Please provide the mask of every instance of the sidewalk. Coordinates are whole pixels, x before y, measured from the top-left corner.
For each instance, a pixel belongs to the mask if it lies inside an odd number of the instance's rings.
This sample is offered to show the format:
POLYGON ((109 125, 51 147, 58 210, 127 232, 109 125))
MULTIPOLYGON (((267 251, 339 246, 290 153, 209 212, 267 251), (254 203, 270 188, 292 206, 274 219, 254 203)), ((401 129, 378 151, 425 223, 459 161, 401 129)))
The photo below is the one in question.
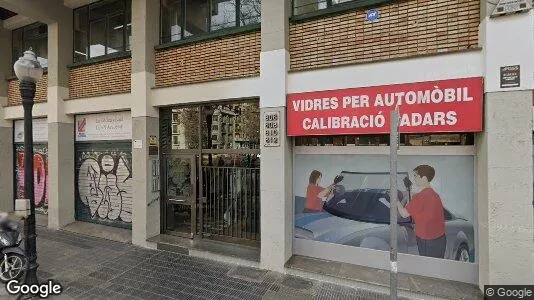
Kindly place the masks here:
MULTIPOLYGON (((144 249, 129 244, 110 241, 62 231, 53 231, 43 228, 38 228, 38 276, 40 281, 52 279, 60 283, 64 289, 63 294, 52 299, 231 299, 390 299, 387 295, 336 285, 330 283, 315 281, 268 271, 225 264, 163 251, 144 249)), ((13 299, 2 287, 0 299, 13 299)))

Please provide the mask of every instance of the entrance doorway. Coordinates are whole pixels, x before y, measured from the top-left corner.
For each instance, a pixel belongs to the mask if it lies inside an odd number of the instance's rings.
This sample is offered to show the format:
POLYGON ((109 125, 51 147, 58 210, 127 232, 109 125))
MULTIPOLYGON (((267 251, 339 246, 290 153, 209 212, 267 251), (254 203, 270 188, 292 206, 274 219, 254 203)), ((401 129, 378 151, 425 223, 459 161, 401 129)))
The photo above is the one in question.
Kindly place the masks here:
POLYGON ((166 233, 192 238, 196 237, 209 238, 244 244, 257 244, 260 239, 260 189, 259 110, 258 101, 247 101, 194 106, 186 106, 162 108, 160 112, 160 136, 162 171, 162 230, 166 233))

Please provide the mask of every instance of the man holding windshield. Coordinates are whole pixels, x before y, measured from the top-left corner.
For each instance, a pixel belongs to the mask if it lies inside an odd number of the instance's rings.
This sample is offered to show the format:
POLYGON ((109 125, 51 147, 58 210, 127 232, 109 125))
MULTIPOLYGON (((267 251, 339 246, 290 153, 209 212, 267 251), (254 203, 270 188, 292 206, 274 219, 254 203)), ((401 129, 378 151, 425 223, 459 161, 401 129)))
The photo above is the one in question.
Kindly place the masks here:
MULTIPOLYGON (((415 225, 415 231, 419 253, 418 255, 439 258, 444 258, 446 246, 444 211, 443 205, 439 196, 433 189, 430 183, 436 174, 434 168, 428 165, 419 165, 413 171, 412 175, 413 179, 413 183, 420 191, 414 195, 409 203, 404 207, 401 205, 397 205, 399 213, 403 218, 411 217, 415 225)), ((405 180, 405 186, 409 189, 412 183, 410 180, 405 180)))

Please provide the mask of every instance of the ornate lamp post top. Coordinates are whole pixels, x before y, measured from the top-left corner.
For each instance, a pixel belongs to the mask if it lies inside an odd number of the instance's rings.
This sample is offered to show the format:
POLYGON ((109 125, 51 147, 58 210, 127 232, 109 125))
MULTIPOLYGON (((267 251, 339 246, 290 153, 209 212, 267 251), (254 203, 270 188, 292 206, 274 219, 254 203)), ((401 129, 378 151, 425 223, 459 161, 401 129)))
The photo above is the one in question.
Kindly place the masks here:
POLYGON ((43 73, 43 69, 37 59, 37 57, 31 48, 23 53, 25 54, 17 60, 14 64, 14 70, 17 77, 20 81, 27 81, 35 83, 42 77, 43 73))

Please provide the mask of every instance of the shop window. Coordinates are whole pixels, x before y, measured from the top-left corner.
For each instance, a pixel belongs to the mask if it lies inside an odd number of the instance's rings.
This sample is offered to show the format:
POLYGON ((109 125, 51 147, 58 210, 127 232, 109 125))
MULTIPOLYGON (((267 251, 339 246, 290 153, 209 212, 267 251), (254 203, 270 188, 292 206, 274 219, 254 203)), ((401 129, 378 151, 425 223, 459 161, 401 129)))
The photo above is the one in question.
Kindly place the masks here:
MULTIPOLYGON (((295 146, 389 146, 389 135, 339 135, 337 136, 319 136, 295 137, 295 146)), ((449 133, 445 134, 400 134, 400 146, 432 146, 455 145, 474 145, 474 135, 471 133, 449 133)))
MULTIPOLYGON (((369 5, 369 1, 353 0, 293 0, 293 15, 303 15, 325 10, 336 9, 351 8, 362 4, 369 5)), ((375 1, 378 2, 384 2, 382 1, 375 1)))
POLYGON ((100 57, 117 53, 127 52, 131 50, 131 4, 130 0, 107 0, 94 3, 74 10, 74 62, 81 62, 93 58, 100 57))
POLYGON ((33 52, 37 55, 37 59, 43 68, 47 68, 48 65, 47 60, 47 46, 48 38, 47 25, 42 23, 36 23, 13 30, 12 35, 12 54, 13 64, 27 50, 31 47, 33 52))
POLYGON ((244 26, 260 23, 261 5, 261 0, 161 0, 160 41, 163 44, 184 39, 188 37, 199 36, 219 30, 244 26))

